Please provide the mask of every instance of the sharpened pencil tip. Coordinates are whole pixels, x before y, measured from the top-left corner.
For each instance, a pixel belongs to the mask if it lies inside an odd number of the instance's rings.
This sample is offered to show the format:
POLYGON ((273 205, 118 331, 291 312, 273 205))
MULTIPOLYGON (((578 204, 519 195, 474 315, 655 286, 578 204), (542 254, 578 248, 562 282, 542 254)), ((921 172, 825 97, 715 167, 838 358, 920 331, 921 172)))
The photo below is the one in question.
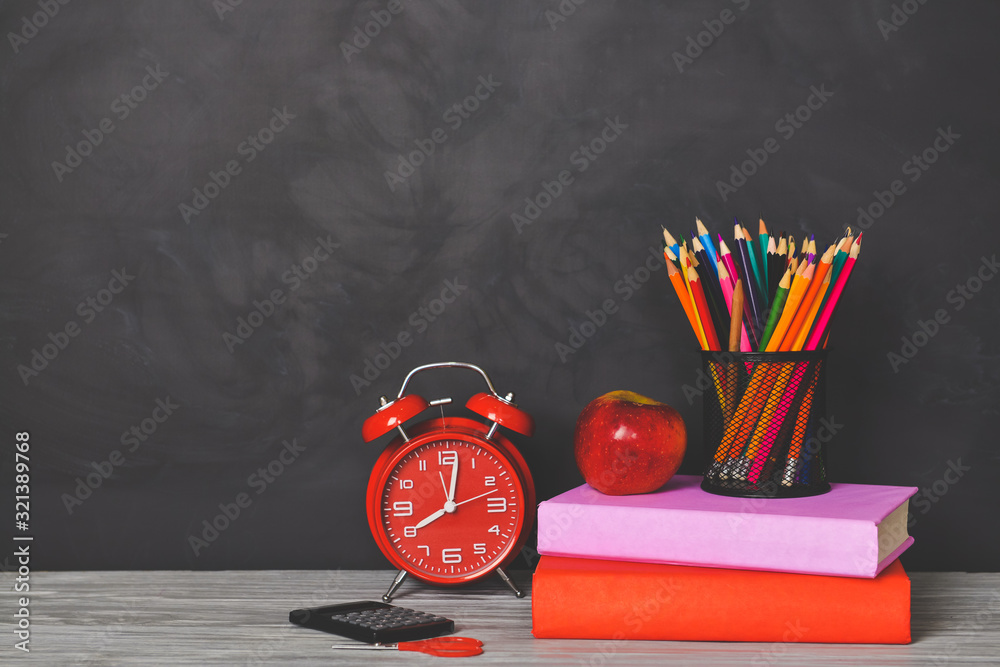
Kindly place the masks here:
POLYGON ((670 233, 665 227, 666 226, 661 225, 665 242, 670 246, 678 245, 677 242, 670 233))

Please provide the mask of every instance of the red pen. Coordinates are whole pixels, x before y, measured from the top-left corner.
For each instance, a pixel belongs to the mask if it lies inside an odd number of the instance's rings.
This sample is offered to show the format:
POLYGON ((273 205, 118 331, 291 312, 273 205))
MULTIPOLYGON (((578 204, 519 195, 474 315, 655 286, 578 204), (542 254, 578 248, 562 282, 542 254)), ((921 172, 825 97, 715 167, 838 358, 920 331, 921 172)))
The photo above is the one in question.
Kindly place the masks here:
POLYGON ((401 642, 394 644, 337 644, 332 646, 333 649, 382 650, 394 650, 419 652, 440 657, 469 657, 483 653, 483 643, 479 640, 467 637, 439 637, 420 641, 401 642))

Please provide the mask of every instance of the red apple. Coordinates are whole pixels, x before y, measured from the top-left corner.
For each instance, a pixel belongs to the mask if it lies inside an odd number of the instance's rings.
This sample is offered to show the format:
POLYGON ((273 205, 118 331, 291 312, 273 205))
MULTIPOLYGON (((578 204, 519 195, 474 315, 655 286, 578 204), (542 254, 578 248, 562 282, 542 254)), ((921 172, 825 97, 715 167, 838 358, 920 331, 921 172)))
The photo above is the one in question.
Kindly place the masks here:
POLYGON ((629 391, 613 391, 596 398, 585 407, 578 418, 574 435, 574 455, 579 469, 588 484, 600 492, 611 495, 626 495, 652 492, 663 486, 678 471, 686 449, 686 428, 682 417, 673 407, 629 391))

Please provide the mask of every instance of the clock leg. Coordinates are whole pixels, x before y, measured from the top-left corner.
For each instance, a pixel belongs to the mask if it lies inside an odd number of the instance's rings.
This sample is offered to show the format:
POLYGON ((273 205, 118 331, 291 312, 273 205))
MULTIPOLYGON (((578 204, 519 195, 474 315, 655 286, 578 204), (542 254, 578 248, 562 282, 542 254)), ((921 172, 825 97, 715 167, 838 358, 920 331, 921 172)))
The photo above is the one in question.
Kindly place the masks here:
POLYGON ((386 603, 390 602, 394 594, 403 582, 407 574, 405 570, 400 570, 393 581, 386 593, 382 596, 382 600, 386 603))
POLYGON ((502 570, 504 569, 497 567, 496 572, 502 580, 512 591, 518 598, 524 598, 524 592, 518 588, 517 584, 502 570))

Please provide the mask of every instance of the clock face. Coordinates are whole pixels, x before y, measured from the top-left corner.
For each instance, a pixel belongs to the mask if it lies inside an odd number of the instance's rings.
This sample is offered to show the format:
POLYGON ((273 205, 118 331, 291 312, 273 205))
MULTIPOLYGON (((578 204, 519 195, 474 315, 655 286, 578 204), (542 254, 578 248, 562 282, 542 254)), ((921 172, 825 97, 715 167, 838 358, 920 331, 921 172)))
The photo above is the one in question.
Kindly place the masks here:
POLYGON ((402 567, 425 580, 457 583, 470 580, 495 568, 508 556, 517 542, 525 521, 525 491, 521 480, 511 462, 495 447, 485 441, 440 436, 414 447, 400 458, 384 478, 378 512, 383 543, 390 547, 402 567))

